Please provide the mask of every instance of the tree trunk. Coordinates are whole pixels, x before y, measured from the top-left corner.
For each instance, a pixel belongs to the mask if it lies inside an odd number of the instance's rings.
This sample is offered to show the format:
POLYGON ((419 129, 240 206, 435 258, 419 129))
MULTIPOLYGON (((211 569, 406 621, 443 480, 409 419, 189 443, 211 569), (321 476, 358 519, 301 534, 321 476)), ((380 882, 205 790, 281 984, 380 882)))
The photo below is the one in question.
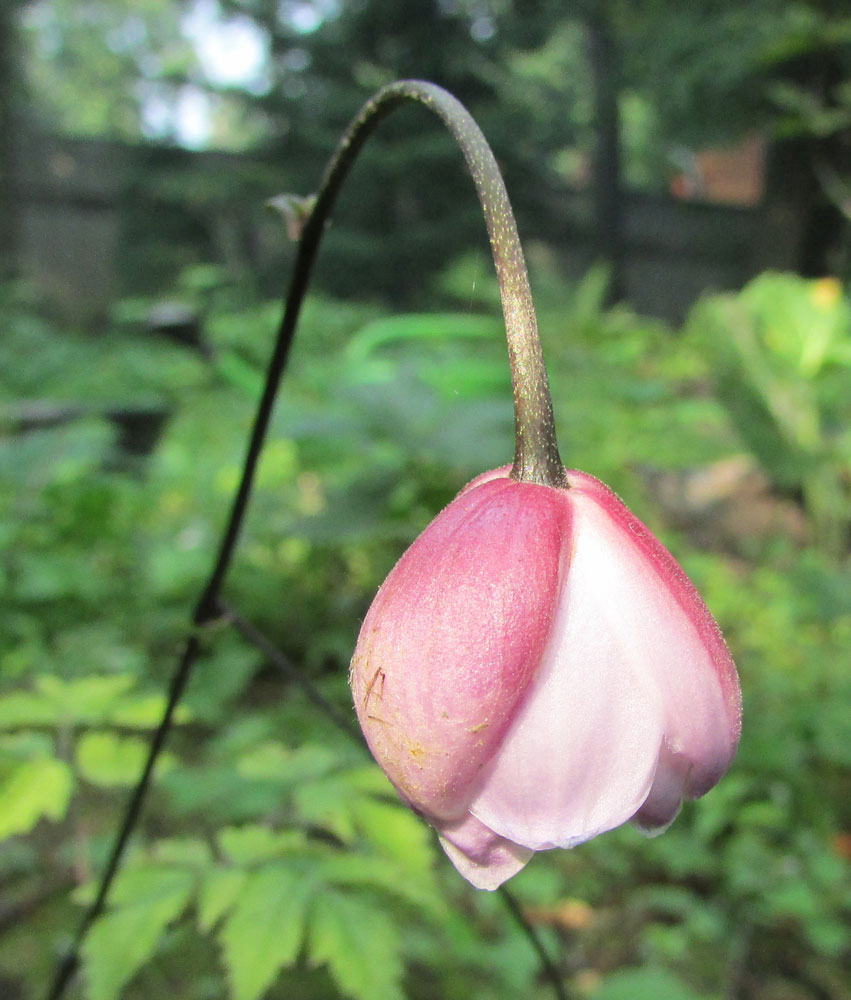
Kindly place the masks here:
POLYGON ((609 301, 615 301, 624 294, 623 204, 620 179, 621 169, 620 132, 618 102, 619 80, 619 64, 616 41, 603 4, 594 4, 595 9, 588 14, 587 22, 595 105, 596 140, 593 171, 594 199, 595 252, 610 268, 609 301))

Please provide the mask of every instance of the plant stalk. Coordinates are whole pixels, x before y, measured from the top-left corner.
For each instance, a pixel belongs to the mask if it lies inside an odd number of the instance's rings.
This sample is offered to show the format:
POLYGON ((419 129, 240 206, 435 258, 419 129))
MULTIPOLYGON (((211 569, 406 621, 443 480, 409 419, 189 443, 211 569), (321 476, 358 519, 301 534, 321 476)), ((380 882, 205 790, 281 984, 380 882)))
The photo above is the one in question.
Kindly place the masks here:
POLYGON ((536 316, 525 261, 512 208, 497 162, 480 128, 461 103, 438 85, 416 80, 404 80, 388 85, 367 102, 354 120, 326 170, 322 186, 304 232, 302 246, 317 243, 341 185, 361 147, 379 122, 401 104, 411 100, 426 107, 437 115, 457 141, 475 185, 484 214, 501 294, 513 388, 515 423, 515 454, 511 475, 514 479, 565 488, 565 472, 558 450, 549 385, 540 342, 536 316))

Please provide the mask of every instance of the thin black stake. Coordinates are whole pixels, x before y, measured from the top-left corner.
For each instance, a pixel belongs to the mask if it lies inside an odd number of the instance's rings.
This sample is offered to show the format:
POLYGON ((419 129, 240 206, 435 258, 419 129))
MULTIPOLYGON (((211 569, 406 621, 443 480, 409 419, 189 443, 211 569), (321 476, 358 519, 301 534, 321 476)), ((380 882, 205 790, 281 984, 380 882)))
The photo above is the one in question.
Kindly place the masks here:
MULTIPOLYGON (((146 764, 128 802, 94 900, 85 913, 70 948, 60 962, 46 1000, 59 1000, 79 963, 81 948, 91 927, 104 908, 127 843, 141 813, 155 766, 171 727, 174 714, 201 649, 200 634, 224 613, 219 598, 242 528, 281 378, 284 372, 321 237, 342 184, 368 136, 385 116, 408 100, 429 108, 442 120, 459 143, 475 181, 486 219, 502 294, 514 386, 517 448, 513 470, 517 477, 553 485, 563 485, 564 470, 558 455, 548 386, 526 272, 514 219, 495 160, 478 127, 463 107, 443 89, 420 81, 401 81, 384 88, 362 108, 330 160, 318 194, 304 222, 283 313, 246 452, 240 484, 235 495, 213 568, 192 616, 194 626, 170 682, 166 710, 152 737, 146 764)), ((559 1000, 565 1000, 564 988, 535 931, 510 896, 502 897, 534 946, 559 1000)))
POLYGON ((78 967, 82 945, 92 925, 104 909, 108 893, 117 872, 127 842, 139 818, 150 783, 154 768, 170 728, 174 712, 184 691, 194 663, 201 649, 198 632, 189 637, 171 680, 167 702, 162 718, 152 737, 146 762, 142 773, 127 805, 95 898, 86 911, 82 919, 70 948, 58 965, 55 977, 47 996, 49 1000, 59 1000, 69 980, 78 967))
POLYGON ((543 944, 534 926, 529 922, 517 900, 503 883, 497 890, 510 913, 529 941, 538 956, 542 971, 546 979, 550 982, 557 1000, 570 1000, 563 979, 543 944))

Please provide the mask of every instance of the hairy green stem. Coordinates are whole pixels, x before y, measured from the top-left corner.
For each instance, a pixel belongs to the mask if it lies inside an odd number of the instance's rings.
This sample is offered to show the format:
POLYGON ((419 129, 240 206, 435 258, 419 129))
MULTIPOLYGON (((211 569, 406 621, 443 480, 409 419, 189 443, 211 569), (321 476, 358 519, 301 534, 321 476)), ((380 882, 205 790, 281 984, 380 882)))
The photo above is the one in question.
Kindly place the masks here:
POLYGON ((330 162, 312 212, 305 227, 302 243, 317 244, 341 185, 362 146, 377 124, 399 105, 412 100, 435 112, 457 141, 473 179, 484 214, 501 294, 513 386, 515 421, 515 455, 511 475, 515 479, 562 487, 566 485, 564 468, 559 455, 548 382, 524 257, 508 195, 494 155, 479 127, 460 102, 437 85, 415 80, 401 80, 382 89, 362 108, 330 162))

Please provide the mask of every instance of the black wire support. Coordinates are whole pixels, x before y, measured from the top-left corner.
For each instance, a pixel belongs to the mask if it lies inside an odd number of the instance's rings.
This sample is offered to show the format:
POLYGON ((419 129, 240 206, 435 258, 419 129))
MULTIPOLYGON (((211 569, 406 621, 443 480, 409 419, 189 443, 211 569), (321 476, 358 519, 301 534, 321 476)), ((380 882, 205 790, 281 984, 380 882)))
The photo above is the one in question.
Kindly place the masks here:
POLYGON ((219 607, 223 616, 243 637, 263 654, 266 659, 291 681, 300 687, 308 698, 338 729, 357 742, 362 743, 362 735, 353 715, 346 714, 336 704, 325 697, 315 684, 286 657, 266 636, 228 604, 220 600, 219 607))
MULTIPOLYGON (((45 1000, 60 1000, 80 963, 81 950, 92 925, 102 913, 129 839, 139 821, 157 761, 171 729, 175 714, 203 645, 202 638, 220 625, 232 625, 292 679, 298 682, 318 708, 354 738, 361 739, 352 722, 322 696, 258 630, 222 601, 221 592, 234 555, 252 493, 260 456, 266 439, 280 381, 284 373, 318 248, 338 193, 363 144, 381 120, 399 105, 411 100, 432 110, 455 136, 473 176, 486 219, 502 295, 514 387, 517 448, 512 476, 555 486, 564 486, 564 469, 558 454, 551 404, 525 266, 513 216, 496 162, 480 130, 463 106, 443 89, 425 82, 407 80, 384 87, 361 109, 329 162, 317 197, 301 202, 309 207, 298 232, 298 247, 283 312, 247 446, 241 478, 230 509, 213 566, 192 616, 193 629, 188 637, 169 684, 166 706, 150 743, 145 765, 128 801, 94 899, 85 912, 69 949, 59 961, 45 1000)), ((568 1000, 564 983, 535 930, 512 895, 502 888, 501 898, 537 953, 543 974, 551 983, 556 1000, 568 1000)))
POLYGON ((570 1000, 563 978, 558 969, 555 965, 534 925, 529 921, 513 893, 503 884, 497 890, 504 904, 520 929, 527 938, 538 957, 542 974, 549 982, 553 989, 554 996, 559 1000, 570 1000))

